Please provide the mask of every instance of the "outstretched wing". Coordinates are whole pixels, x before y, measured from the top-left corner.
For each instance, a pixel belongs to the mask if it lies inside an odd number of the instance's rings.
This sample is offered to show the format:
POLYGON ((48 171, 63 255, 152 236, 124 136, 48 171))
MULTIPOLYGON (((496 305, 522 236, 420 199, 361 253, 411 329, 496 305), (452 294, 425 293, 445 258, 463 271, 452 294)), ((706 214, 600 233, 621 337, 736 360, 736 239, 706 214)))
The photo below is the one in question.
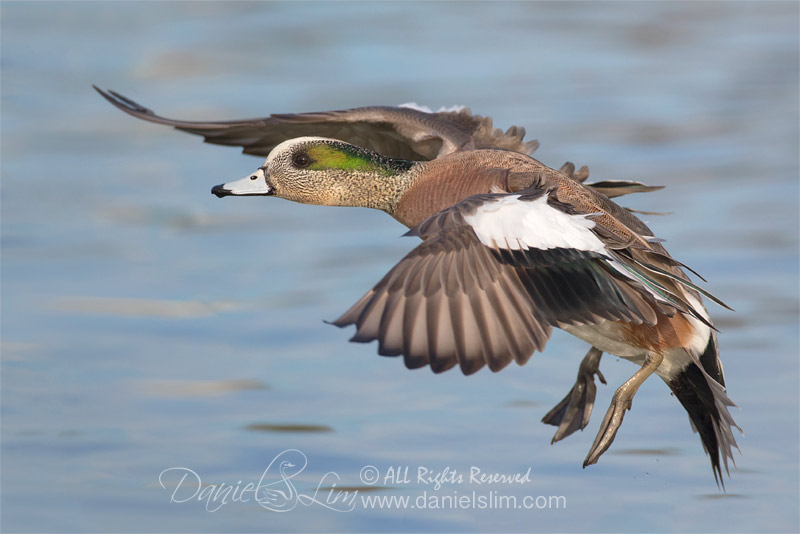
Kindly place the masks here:
POLYGON ((285 140, 306 136, 316 136, 334 138, 375 151, 389 157, 412 160, 429 160, 461 149, 484 148, 502 148, 530 154, 539 146, 537 140, 524 142, 525 128, 513 126, 505 132, 492 127, 492 118, 473 115, 466 107, 456 111, 427 112, 411 107, 375 106, 341 110, 294 114, 276 114, 268 117, 231 121, 210 122, 180 121, 159 116, 149 109, 113 91, 106 91, 93 87, 108 101, 121 110, 137 118, 174 127, 179 130, 203 136, 206 142, 224 145, 242 146, 244 153, 266 157, 274 147, 285 140))
POLYGON ((340 327, 355 324, 358 330, 352 340, 363 343, 378 339, 380 355, 403 356, 409 369, 429 365, 437 373, 459 364, 464 374, 471 374, 485 365, 497 372, 513 360, 521 365, 527 361, 534 350, 542 350, 554 326, 597 323, 603 319, 653 325, 657 319, 656 310, 671 303, 631 273, 627 260, 608 247, 596 232, 592 214, 580 214, 542 189, 530 189, 518 194, 493 194, 473 196, 429 218, 408 233, 424 240, 348 311, 333 323, 340 327))

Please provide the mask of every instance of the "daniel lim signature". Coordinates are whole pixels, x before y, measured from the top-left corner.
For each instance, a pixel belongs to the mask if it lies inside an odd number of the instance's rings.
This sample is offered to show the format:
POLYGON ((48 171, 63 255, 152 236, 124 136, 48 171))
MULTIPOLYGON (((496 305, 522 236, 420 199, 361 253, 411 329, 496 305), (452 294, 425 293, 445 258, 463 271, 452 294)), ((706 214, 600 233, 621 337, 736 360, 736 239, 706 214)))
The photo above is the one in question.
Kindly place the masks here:
POLYGON ((263 508, 276 512, 289 512, 300 505, 305 506, 319 505, 334 511, 343 512, 352 511, 356 505, 357 491, 342 491, 336 489, 336 483, 341 480, 337 473, 330 471, 323 475, 313 492, 303 493, 298 491, 293 481, 307 467, 308 461, 304 453, 296 449, 287 449, 277 455, 268 465, 257 482, 244 483, 240 480, 235 484, 221 483, 205 484, 197 472, 187 467, 171 467, 163 470, 159 475, 159 483, 164 490, 172 489, 170 503, 184 503, 193 501, 204 502, 205 509, 212 513, 232 502, 256 502, 263 508))

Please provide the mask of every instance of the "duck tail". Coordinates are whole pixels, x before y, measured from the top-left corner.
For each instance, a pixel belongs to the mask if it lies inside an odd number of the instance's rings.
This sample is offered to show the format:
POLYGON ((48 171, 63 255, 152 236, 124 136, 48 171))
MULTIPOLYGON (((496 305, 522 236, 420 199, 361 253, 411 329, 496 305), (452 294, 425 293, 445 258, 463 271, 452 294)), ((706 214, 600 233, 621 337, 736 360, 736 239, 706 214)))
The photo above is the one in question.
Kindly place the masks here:
POLYGON ((724 489, 720 459, 720 455, 726 472, 729 477, 728 458, 735 464, 732 453, 732 447, 738 448, 730 427, 735 427, 742 432, 728 411, 728 407, 737 406, 726 395, 722 370, 719 360, 715 333, 711 331, 706 349, 696 362, 692 363, 667 382, 669 387, 688 413, 693 431, 699 433, 704 449, 709 456, 717 485, 724 489))

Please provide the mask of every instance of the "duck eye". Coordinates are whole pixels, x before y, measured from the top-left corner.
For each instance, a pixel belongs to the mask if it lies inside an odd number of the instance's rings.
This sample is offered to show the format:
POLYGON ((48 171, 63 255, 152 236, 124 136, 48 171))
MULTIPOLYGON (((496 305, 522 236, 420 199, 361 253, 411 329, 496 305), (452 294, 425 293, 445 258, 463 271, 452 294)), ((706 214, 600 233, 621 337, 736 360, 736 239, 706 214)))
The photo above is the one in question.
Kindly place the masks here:
POLYGON ((311 163, 311 159, 306 153, 300 153, 293 156, 293 163, 296 167, 301 168, 307 167, 311 163))

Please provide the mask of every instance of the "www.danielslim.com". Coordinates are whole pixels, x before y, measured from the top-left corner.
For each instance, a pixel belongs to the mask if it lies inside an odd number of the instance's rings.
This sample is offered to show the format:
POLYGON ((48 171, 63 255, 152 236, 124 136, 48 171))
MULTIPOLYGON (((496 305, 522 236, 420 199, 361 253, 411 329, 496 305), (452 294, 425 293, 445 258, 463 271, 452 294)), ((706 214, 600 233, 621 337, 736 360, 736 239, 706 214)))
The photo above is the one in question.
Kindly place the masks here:
POLYGON ((533 483, 531 468, 515 473, 490 472, 475 465, 461 470, 447 466, 437 470, 427 467, 391 466, 381 469, 372 465, 365 465, 359 472, 360 485, 343 485, 342 477, 333 471, 326 472, 317 479, 315 485, 298 484, 300 475, 309 463, 306 455, 297 449, 288 449, 273 457, 260 476, 250 481, 239 480, 234 484, 222 482, 209 483, 202 480, 200 474, 188 467, 172 467, 165 469, 159 474, 158 481, 162 489, 170 491, 170 503, 203 502, 207 511, 214 512, 231 503, 256 503, 263 508, 277 512, 289 512, 300 507, 320 506, 337 512, 348 512, 360 507, 364 509, 415 509, 532 510, 567 509, 566 496, 518 495, 509 486, 521 487, 533 483), (423 490, 418 494, 407 494, 415 489, 423 490), (390 490, 400 490, 399 494, 390 490))
POLYGON ((447 494, 439 494, 439 492, 431 492, 425 491, 418 496, 404 495, 363 494, 358 496, 363 509, 529 509, 565 509, 567 505, 565 496, 527 496, 505 495, 495 490, 484 492, 473 491, 461 493, 457 491, 447 494))

